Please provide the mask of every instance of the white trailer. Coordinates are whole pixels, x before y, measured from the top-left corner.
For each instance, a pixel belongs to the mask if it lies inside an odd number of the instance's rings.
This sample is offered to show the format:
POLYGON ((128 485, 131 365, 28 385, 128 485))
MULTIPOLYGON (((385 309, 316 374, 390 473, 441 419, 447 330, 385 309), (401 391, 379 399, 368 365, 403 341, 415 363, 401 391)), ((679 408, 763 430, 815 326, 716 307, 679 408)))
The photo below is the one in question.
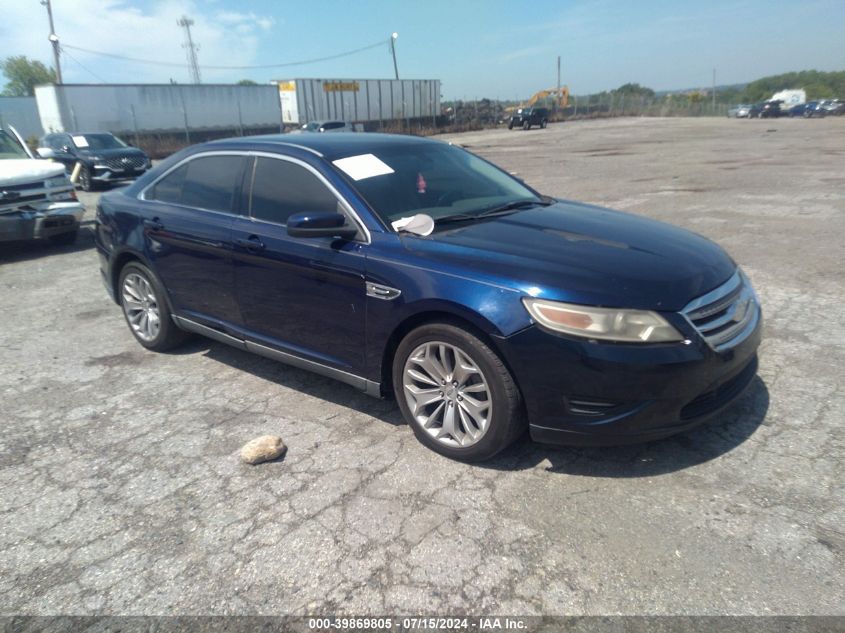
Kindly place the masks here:
POLYGON ((36 86, 35 93, 42 126, 45 132, 79 131, 86 132, 109 132, 120 135, 182 132, 186 129, 212 132, 231 130, 247 133, 252 130, 280 129, 281 111, 276 87, 271 85, 244 86, 240 85, 189 84, 64 84, 36 86))
POLYGON ((379 121, 433 119, 440 114, 440 80, 336 79, 292 79, 276 81, 283 122, 289 125, 297 125, 316 120, 341 120, 359 123, 379 121))

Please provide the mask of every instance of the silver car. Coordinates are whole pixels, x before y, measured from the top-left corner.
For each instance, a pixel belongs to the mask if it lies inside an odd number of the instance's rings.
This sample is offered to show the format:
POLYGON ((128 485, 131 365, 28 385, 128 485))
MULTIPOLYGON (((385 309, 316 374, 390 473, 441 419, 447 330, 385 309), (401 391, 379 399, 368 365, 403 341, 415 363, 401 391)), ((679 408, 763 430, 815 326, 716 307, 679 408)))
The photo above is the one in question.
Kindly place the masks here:
POLYGON ((300 131, 304 132, 325 133, 337 133, 354 132, 355 130, 353 125, 351 122, 328 120, 326 121, 311 121, 301 126, 300 131))
POLYGON ((727 116, 733 118, 748 118, 750 114, 751 105, 745 104, 738 104, 728 110, 727 116))

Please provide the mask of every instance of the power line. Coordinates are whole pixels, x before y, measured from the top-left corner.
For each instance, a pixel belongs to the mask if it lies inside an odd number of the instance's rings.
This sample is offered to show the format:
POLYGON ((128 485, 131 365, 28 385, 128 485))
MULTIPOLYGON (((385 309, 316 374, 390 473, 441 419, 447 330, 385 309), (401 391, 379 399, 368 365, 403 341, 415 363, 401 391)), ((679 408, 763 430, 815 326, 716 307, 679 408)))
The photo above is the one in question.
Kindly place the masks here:
MULTIPOLYGON (((201 68, 213 70, 249 70, 278 68, 310 64, 331 60, 351 55, 382 46, 389 42, 381 41, 359 48, 324 57, 292 62, 274 64, 239 66, 205 65, 201 68)), ((181 68, 188 67, 186 63, 169 62, 137 58, 84 48, 63 43, 62 47, 100 56, 146 64, 181 68)))
POLYGON ((62 53, 63 53, 72 60, 79 66, 84 70, 90 74, 102 83, 108 83, 104 79, 95 73, 85 66, 80 62, 65 49, 64 44, 60 47, 62 53))

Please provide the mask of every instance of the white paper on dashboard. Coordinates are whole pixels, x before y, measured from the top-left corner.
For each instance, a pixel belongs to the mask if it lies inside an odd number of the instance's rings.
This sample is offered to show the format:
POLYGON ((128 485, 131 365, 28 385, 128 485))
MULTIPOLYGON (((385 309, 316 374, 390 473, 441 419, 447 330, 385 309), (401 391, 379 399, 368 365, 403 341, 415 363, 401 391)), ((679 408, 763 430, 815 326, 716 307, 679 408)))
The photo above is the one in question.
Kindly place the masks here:
POLYGON ((75 145, 79 148, 84 148, 89 146, 87 139, 83 136, 72 136, 72 139, 75 145))
POLYGON ((393 169, 373 154, 363 154, 340 159, 333 161, 333 164, 350 176, 353 180, 357 181, 376 176, 394 173, 393 169))

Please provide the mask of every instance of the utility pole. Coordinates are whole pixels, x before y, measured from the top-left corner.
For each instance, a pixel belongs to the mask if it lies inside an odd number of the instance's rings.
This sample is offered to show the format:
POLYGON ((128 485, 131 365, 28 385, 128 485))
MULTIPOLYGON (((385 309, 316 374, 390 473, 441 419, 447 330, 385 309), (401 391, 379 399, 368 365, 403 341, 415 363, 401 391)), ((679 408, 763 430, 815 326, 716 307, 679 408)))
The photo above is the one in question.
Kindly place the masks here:
POLYGON ((41 4, 47 8, 50 30, 50 34, 48 38, 52 45, 53 51, 57 84, 63 84, 60 62, 60 54, 59 39, 55 32, 51 4, 51 0, 41 0, 41 4))
POLYGON ((390 39, 391 53, 392 53, 394 69, 395 73, 395 79, 398 80, 399 78, 397 62, 396 58, 395 45, 395 41, 398 37, 398 33, 393 32, 390 39))
POLYGON ((713 68, 712 81, 712 95, 713 113, 715 116, 716 110, 716 70, 717 69, 713 68))
POLYGON ((561 58, 559 55, 557 58, 557 90, 558 94, 560 93, 561 85, 561 58))
POLYGON ((201 83, 200 70, 196 53, 199 47, 193 43, 190 27, 194 24, 193 20, 183 15, 177 24, 185 29, 186 36, 186 40, 182 47, 186 49, 188 59, 191 69, 191 78, 193 83, 197 84, 201 83))

